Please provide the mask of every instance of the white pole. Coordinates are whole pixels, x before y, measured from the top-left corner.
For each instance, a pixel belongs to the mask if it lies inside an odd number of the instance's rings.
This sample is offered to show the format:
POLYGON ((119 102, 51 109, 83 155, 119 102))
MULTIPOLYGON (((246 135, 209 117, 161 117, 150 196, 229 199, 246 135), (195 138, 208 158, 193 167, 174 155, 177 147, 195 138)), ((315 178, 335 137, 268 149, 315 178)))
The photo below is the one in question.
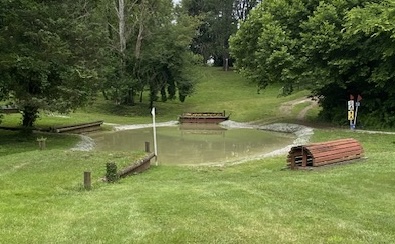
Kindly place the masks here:
POLYGON ((358 109, 359 105, 357 102, 355 113, 354 120, 354 129, 356 125, 356 123, 358 113, 358 109))
POLYGON ((153 107, 151 113, 153 117, 153 125, 154 141, 154 152, 156 159, 156 166, 157 164, 157 157, 158 153, 157 152, 157 143, 156 130, 155 115, 155 107, 153 107))

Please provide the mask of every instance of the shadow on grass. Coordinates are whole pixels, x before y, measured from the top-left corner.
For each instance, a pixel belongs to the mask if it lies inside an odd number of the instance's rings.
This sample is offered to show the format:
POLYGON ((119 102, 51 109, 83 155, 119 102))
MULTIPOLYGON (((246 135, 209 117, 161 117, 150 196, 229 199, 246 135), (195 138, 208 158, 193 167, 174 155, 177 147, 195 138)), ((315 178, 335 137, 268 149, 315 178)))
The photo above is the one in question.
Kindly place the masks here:
POLYGON ((39 143, 37 140, 39 138, 46 138, 46 149, 56 149, 61 148, 70 147, 78 141, 78 138, 74 136, 70 136, 54 134, 42 133, 28 133, 21 131, 16 131, 4 130, 0 129, 0 137, 2 138, 0 141, 0 156, 4 156, 24 152, 35 151, 40 150, 39 143))

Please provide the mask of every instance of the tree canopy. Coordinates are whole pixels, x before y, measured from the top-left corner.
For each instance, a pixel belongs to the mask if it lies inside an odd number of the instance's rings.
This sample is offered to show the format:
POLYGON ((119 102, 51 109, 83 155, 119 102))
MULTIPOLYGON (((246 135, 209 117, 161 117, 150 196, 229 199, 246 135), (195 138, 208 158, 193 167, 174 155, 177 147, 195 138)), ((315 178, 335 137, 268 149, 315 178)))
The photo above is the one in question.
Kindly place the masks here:
POLYGON ((171 0, 119 0, 115 1, 93 0, 61 1, 13 0, 0 2, 0 100, 9 100, 23 111, 23 126, 32 127, 41 109, 65 113, 92 102, 100 90, 107 98, 120 103, 134 105, 136 96, 146 90, 150 93, 150 107, 160 97, 164 101, 178 97, 183 102, 193 91, 195 79, 190 70, 197 58, 189 49, 198 21, 174 8, 171 0))
POLYGON ((140 102, 142 92, 147 88, 150 93, 150 107, 158 98, 160 92, 162 101, 178 98, 183 102, 187 96, 192 94, 195 81, 193 76, 185 75, 194 63, 195 59, 189 49, 190 44, 196 28, 196 21, 174 8, 171 0, 153 0, 131 1, 117 0, 115 7, 113 2, 103 1, 104 12, 106 12, 106 24, 108 28, 108 45, 110 49, 109 60, 107 67, 107 79, 103 86, 103 93, 109 98, 120 103, 134 105, 136 100, 135 96, 140 95, 140 102))
POLYGON ((211 58, 219 65, 225 65, 225 60, 230 58, 229 53, 229 37, 236 32, 239 19, 240 20, 244 20, 248 15, 250 11, 260 1, 256 0, 182 0, 182 7, 189 15, 198 17, 200 20, 200 24, 196 35, 193 40, 191 47, 192 51, 203 56, 204 62, 211 58))
POLYGON ((95 7, 94 3, 90 5, 78 5, 78 1, 73 4, 71 0, 60 3, 56 1, 38 1, 17 0, 13 1, 0 1, 0 80, 2 84, 1 89, 2 99, 11 99, 24 113, 23 126, 32 126, 36 118, 39 108, 54 111, 67 112, 85 104, 93 98, 98 87, 98 74, 95 68, 99 63, 97 62, 100 51, 100 32, 95 24, 91 22, 91 12, 95 7))
POLYGON ((394 0, 376 1, 368 1, 364 0, 354 1, 338 0, 328 1, 300 0, 284 1, 266 0, 253 10, 248 19, 241 24, 240 28, 231 39, 231 52, 236 61, 236 65, 239 71, 254 81, 261 88, 272 83, 280 83, 291 92, 294 85, 302 85, 312 90, 312 94, 319 97, 323 109, 320 115, 325 119, 335 121, 347 121, 345 115, 347 101, 350 95, 361 95, 363 98, 360 116, 361 120, 366 125, 372 124, 390 127, 395 125, 395 104, 392 98, 394 94, 394 37, 394 0))

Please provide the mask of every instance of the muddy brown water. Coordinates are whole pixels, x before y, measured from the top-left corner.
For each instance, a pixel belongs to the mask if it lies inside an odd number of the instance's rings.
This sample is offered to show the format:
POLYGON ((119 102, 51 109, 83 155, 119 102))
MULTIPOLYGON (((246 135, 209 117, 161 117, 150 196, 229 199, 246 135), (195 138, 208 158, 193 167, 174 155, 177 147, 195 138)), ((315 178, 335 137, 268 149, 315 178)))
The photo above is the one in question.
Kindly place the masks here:
MULTIPOLYGON (((244 160, 268 153, 291 144, 296 137, 290 134, 270 132, 261 130, 253 129, 237 128, 227 129, 217 125, 179 125, 181 126, 161 127, 157 127, 158 162, 161 164, 176 164, 187 165, 208 164, 229 163, 244 160)), ((145 142, 150 142, 151 151, 154 151, 153 128, 144 128, 140 129, 126 130, 96 134, 90 136, 96 143, 95 150, 106 151, 143 151, 145 147, 145 142)))

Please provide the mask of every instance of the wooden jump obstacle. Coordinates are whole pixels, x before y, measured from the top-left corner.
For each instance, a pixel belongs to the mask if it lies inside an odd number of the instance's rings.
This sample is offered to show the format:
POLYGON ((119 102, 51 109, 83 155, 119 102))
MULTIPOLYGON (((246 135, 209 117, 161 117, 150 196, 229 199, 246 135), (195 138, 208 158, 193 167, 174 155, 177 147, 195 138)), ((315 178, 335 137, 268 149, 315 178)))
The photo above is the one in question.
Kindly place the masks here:
POLYGON ((151 164, 150 162, 155 156, 155 154, 153 153, 149 153, 148 155, 129 166, 124 168, 118 172, 119 177, 122 178, 123 178, 132 174, 140 173, 150 168, 151 164))
POLYGON ((363 149, 361 145, 357 140, 350 138, 346 139, 342 139, 320 143, 316 143, 308 145, 304 145, 292 147, 288 154, 287 161, 288 166, 292 169, 305 169, 311 167, 316 167, 331 164, 340 163, 362 158, 364 153, 363 149))
POLYGON ((147 155, 141 159, 131 163, 130 165, 118 171, 117 172, 118 177, 121 178, 127 177, 127 176, 143 172, 143 171, 148 170, 151 166, 151 160, 156 157, 155 153, 154 152, 150 152, 150 144, 149 142, 145 142, 145 151, 147 155))
POLYGON ((217 124, 222 122, 228 120, 230 115, 225 116, 225 111, 223 112, 194 112, 184 113, 178 117, 180 123, 210 123, 217 124))
POLYGON ((10 107, 2 107, 1 109, 0 107, 0 112, 5 114, 20 113, 20 110, 18 108, 10 107))
POLYGON ((63 126, 51 127, 50 130, 51 132, 60 133, 73 133, 77 134, 94 131, 99 130, 101 125, 103 124, 103 121, 93 121, 95 122, 83 123, 78 124, 63 126))

